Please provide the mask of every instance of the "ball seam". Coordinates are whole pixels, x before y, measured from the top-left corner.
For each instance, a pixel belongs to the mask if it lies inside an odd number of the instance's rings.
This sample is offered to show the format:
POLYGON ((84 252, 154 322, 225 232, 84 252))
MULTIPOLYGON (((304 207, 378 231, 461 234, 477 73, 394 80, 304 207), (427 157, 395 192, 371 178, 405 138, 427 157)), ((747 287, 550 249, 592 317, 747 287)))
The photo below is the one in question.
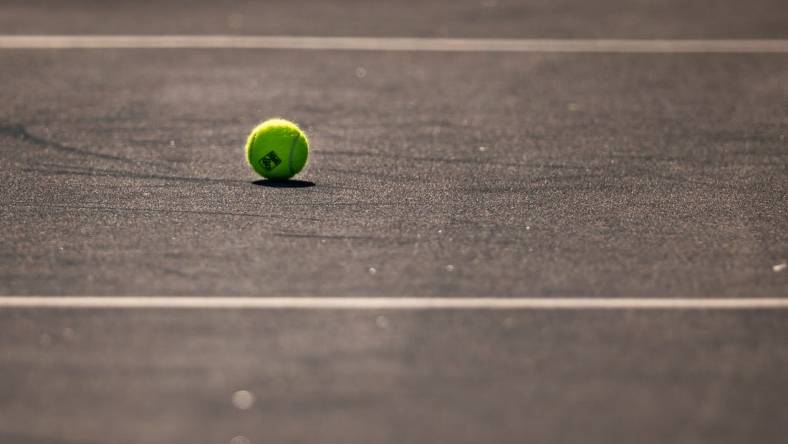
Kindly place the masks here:
POLYGON ((288 166, 291 177, 296 174, 293 170, 293 153, 295 148, 296 142, 300 139, 301 135, 300 134, 296 134, 296 136, 291 144, 290 150, 289 151, 288 166))

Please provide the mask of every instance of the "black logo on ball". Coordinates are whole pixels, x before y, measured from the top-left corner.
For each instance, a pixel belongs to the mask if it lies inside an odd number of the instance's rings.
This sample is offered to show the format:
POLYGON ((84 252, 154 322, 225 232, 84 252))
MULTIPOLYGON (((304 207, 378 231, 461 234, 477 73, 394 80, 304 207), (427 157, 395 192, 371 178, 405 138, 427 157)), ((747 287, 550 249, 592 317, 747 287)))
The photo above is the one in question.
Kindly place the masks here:
POLYGON ((282 160, 278 157, 274 151, 270 151, 270 152, 260 159, 259 162, 265 171, 269 171, 275 168, 282 163, 282 160))

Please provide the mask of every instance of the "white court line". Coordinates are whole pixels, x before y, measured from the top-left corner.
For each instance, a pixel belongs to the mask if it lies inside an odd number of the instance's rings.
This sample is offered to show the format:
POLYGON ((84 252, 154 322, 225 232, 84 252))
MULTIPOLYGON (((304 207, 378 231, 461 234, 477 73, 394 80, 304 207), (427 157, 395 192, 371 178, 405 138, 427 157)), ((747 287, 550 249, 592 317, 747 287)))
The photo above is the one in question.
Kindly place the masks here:
POLYGON ((535 310, 539 309, 562 310, 589 309, 618 309, 637 310, 656 309, 677 310, 692 309, 715 310, 788 309, 788 298, 477 298, 397 297, 393 298, 353 297, 188 297, 93 297, 0 296, 0 310, 16 308, 85 309, 292 309, 315 310, 433 310, 535 310))
POLYGON ((484 39, 438 38, 360 37, 257 36, 237 36, 219 35, 207 36, 183 35, 0 35, 0 49, 124 49, 191 48, 235 49, 300 49, 325 50, 412 51, 512 52, 629 53, 788 53, 788 40, 783 39, 733 40, 711 40, 695 39, 691 40, 661 39, 484 39))

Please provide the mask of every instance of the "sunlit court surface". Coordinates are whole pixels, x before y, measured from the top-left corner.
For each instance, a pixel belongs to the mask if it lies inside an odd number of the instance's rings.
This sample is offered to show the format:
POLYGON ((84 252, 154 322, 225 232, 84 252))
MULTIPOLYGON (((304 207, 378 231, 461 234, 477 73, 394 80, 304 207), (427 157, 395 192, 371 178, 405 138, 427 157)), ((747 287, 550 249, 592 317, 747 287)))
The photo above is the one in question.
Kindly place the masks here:
POLYGON ((0 444, 539 443, 785 443, 788 426, 788 6, 783 0, 622 0, 170 1, 0 1, 0 444), (276 116, 297 123, 305 135, 275 149, 249 133, 261 122, 276 116), (295 168, 291 151, 308 137, 309 158, 303 170, 287 181, 263 179, 266 168, 295 168))

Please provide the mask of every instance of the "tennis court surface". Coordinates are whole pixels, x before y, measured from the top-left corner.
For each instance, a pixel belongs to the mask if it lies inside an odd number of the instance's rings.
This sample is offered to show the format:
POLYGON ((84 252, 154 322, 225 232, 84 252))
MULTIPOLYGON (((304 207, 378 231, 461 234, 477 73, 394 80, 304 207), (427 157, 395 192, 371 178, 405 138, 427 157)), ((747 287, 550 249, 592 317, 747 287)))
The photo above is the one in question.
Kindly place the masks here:
POLYGON ((481 0, 269 2, 1 1, 0 16, 0 444, 197 443, 782 443, 788 433, 788 10, 784 1, 481 0), (296 121, 311 139, 309 166, 292 182, 261 181, 244 159, 245 138, 257 123, 275 115, 296 121))

